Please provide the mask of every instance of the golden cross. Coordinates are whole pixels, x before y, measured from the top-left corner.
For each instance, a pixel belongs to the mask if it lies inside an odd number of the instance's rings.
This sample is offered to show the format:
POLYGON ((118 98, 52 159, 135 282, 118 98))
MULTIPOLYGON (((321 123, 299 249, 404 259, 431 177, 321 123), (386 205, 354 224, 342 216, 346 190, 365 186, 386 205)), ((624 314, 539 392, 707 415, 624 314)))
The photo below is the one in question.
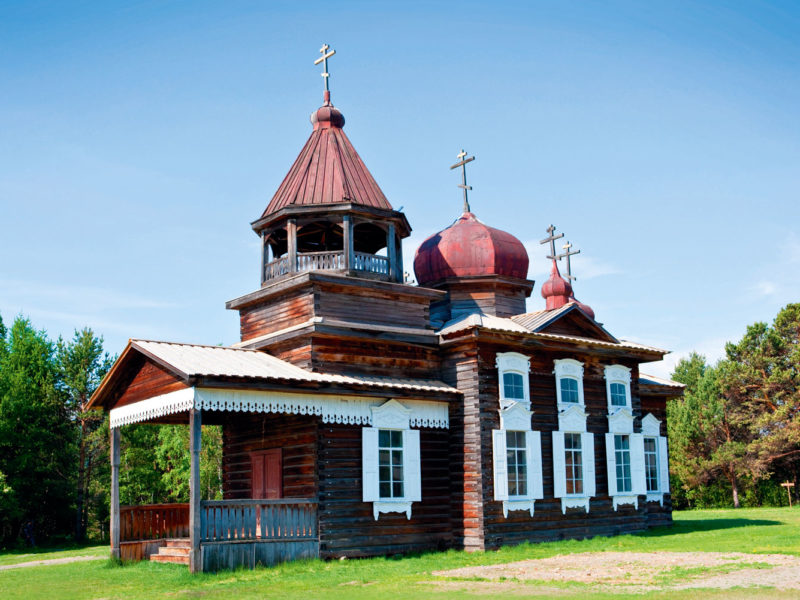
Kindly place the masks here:
POLYGON ((323 44, 319 52, 323 55, 314 62, 315 66, 323 62, 323 73, 320 75, 324 78, 325 84, 325 99, 328 103, 330 99, 329 80, 328 59, 334 55, 335 55, 335 50, 331 49, 328 44, 323 44), (329 48, 331 52, 328 52, 329 48))
POLYGON ((466 178, 466 164, 476 159, 474 156, 467 158, 467 154, 463 148, 457 156, 459 158, 459 162, 451 166, 450 171, 459 167, 462 167, 462 183, 458 187, 463 189, 464 201, 464 212, 471 212, 468 200, 468 190, 472 190, 472 187, 467 185, 466 178))
POLYGON ((561 247, 565 250, 565 252, 556 256, 557 259, 566 258, 567 270, 567 279, 571 281, 575 280, 577 278, 571 275, 571 262, 570 257, 573 255, 579 254, 582 250, 570 251, 570 248, 572 248, 572 245, 569 241, 561 247))
POLYGON ((553 235, 556 229, 555 226, 551 224, 547 229, 549 236, 546 238, 540 241, 540 244, 550 243, 550 255, 547 256, 548 259, 556 260, 558 257, 556 253, 555 246, 555 240, 565 237, 563 233, 557 235, 553 235))

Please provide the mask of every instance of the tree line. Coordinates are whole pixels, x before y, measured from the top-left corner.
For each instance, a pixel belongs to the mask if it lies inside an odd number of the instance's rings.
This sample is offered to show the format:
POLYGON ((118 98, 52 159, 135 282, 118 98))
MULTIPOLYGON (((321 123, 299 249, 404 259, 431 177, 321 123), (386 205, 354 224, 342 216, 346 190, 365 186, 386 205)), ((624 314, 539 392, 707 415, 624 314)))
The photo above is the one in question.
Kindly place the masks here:
MULTIPOLYGON (((76 330, 72 338, 51 340, 45 331, 35 329, 30 320, 18 316, 8 329, 0 316, 0 546, 15 544, 32 535, 37 540, 108 538, 110 481, 108 416, 86 407, 90 398, 115 359, 103 349, 103 340, 90 329, 76 330)), ((686 385, 684 397, 669 401, 667 408, 672 497, 675 508, 786 504, 786 491, 778 484, 785 479, 800 484, 800 304, 789 304, 779 312, 772 324, 756 323, 748 327, 741 341, 726 344, 726 357, 712 365, 696 353, 678 363, 671 378, 686 385)), ((120 502, 124 505, 189 501, 188 427, 140 424, 121 428, 120 502)), ((203 427, 201 461, 201 484, 205 498, 222 498, 222 435, 220 427, 203 427)))
POLYGON ((667 413, 673 502, 679 507, 730 506, 788 503, 787 491, 779 485, 783 480, 794 484, 795 498, 800 487, 800 303, 785 306, 770 324, 759 322, 749 326, 740 341, 726 343, 724 358, 712 365, 696 352, 677 364, 671 378, 686 385, 684 397, 668 402, 667 413))
MULTIPOLYGON (((27 541, 103 539, 108 537, 110 477, 108 416, 99 411, 87 409, 88 401, 115 359, 103 349, 103 340, 90 329, 76 330, 72 338, 51 340, 45 331, 35 329, 28 318, 17 317, 8 329, 0 316, 0 546, 7 546, 27 541)), ((189 462, 188 449, 188 427, 143 425, 123 427, 121 433, 120 501, 122 505, 188 501, 189 462)), ((221 432, 219 427, 204 427, 201 458, 201 481, 204 497, 221 498, 221 432)))

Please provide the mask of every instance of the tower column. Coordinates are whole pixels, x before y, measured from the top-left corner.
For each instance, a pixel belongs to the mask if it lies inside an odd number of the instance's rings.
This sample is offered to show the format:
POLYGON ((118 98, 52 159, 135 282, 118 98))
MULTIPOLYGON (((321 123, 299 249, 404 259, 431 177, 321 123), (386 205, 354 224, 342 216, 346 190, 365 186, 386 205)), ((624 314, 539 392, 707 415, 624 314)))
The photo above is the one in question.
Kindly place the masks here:
POLYGON ((353 231, 353 222, 350 215, 343 215, 343 243, 344 265, 344 269, 349 271, 353 268, 354 262, 353 231))
POLYGON ((289 272, 293 273, 297 271, 297 228, 296 219, 293 218, 288 220, 287 227, 287 244, 289 267, 289 272))
POLYGON ((387 231, 387 252, 389 264, 389 277, 391 281, 398 281, 397 266, 397 262, 396 258, 397 254, 396 247, 396 242, 395 227, 393 223, 390 223, 387 231))

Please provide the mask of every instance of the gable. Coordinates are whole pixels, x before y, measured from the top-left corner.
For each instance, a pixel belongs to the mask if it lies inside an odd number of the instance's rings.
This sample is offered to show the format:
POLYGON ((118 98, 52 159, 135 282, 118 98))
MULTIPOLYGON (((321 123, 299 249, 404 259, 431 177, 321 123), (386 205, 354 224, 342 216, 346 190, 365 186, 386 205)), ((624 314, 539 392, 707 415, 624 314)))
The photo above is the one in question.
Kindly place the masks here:
POLYGON ((116 364, 92 399, 92 406, 102 406, 107 410, 119 407, 150 398, 189 387, 180 377, 170 372, 150 358, 137 351, 129 350, 118 359, 116 364))
POLYGON ((571 310, 565 312, 558 316, 552 321, 534 330, 538 333, 545 333, 583 337, 615 343, 618 341, 598 324, 576 307, 571 310))

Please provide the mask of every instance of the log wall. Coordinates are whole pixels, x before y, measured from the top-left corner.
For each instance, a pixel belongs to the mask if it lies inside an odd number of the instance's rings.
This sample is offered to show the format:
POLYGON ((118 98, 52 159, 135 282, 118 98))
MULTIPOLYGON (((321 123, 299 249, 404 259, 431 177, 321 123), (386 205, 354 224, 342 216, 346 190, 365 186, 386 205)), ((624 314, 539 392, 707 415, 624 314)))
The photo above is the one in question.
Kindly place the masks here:
POLYGON ((451 546, 450 507, 450 476, 448 454, 448 430, 422 429, 420 433, 422 501, 413 503, 411 518, 407 519, 406 514, 384 513, 375 521, 373 514, 373 505, 362 501, 362 426, 319 424, 319 511, 320 557, 327 558, 372 556, 444 548, 451 546))
POLYGON ((225 499, 251 499, 252 471, 250 452, 275 448, 282 448, 283 484, 283 498, 315 498, 317 489, 316 468, 317 417, 303 416, 245 413, 226 413, 223 425, 223 487, 225 499))

